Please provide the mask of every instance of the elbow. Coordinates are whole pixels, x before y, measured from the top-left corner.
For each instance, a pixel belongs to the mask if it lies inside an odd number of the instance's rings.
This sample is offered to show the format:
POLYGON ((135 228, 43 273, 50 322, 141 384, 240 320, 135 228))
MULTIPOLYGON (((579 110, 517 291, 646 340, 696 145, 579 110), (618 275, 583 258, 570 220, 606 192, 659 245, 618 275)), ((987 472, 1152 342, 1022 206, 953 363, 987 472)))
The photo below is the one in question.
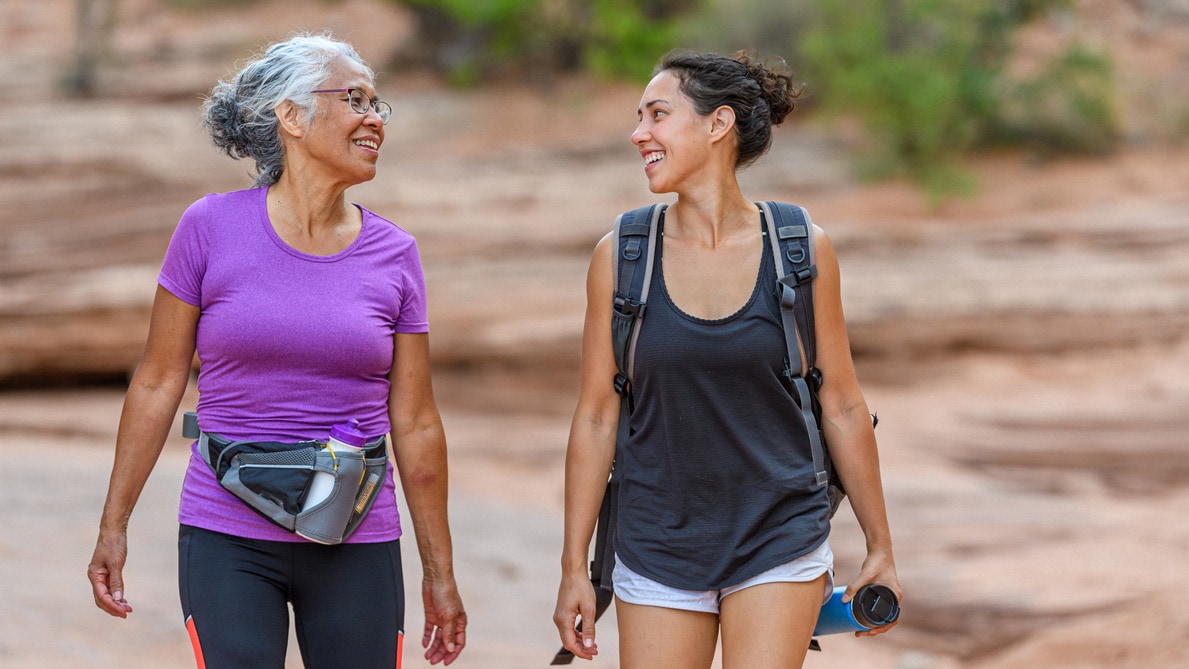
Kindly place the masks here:
POLYGON ((822 414, 823 428, 832 430, 835 434, 846 434, 861 433, 873 430, 874 426, 872 416, 865 401, 861 395, 856 395, 829 401, 822 397, 822 414))
POLYGON ((619 411, 610 412, 605 411, 584 413, 576 413, 571 432, 576 436, 583 433, 590 442, 600 443, 610 439, 613 443, 617 435, 619 419, 619 411))
POLYGON ((402 486, 408 489, 431 489, 437 487, 447 480, 447 475, 443 467, 432 467, 418 466, 407 472, 402 472, 402 486))

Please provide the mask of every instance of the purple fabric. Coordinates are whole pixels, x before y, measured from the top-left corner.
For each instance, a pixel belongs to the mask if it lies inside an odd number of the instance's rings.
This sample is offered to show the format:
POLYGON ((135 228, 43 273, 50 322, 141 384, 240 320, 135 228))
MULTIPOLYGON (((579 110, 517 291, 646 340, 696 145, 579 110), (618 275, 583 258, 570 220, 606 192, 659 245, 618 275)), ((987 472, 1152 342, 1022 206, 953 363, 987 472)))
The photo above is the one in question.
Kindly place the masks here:
MULTIPOLYGON (((333 256, 313 256, 294 250, 279 238, 266 215, 266 188, 204 196, 183 214, 166 254, 158 282, 173 295, 201 309, 197 332, 197 351, 200 362, 198 415, 202 430, 237 440, 296 441, 327 438, 331 426, 355 417, 366 435, 377 436, 389 432, 388 397, 394 333, 428 332, 424 279, 415 240, 398 226, 362 208, 362 231, 347 249, 333 256)), ((305 541, 269 522, 219 486, 194 446, 182 490, 179 517, 181 523, 248 538, 282 541, 305 541)), ((389 541, 400 537, 401 531, 391 462, 385 484, 375 505, 349 542, 389 541)))

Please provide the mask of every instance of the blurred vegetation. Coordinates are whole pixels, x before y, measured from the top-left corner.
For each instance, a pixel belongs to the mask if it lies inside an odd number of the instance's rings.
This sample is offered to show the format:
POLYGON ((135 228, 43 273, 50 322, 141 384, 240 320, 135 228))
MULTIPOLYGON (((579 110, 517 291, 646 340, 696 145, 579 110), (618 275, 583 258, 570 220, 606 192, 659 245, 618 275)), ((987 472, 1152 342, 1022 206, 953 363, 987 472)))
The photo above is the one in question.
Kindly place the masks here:
POLYGON ((918 180, 936 197, 971 191, 973 183, 957 166, 959 157, 970 150, 990 146, 1026 146, 1041 152, 1101 153, 1110 149, 1119 135, 1110 57, 1076 43, 1025 78, 1009 76, 1014 34, 1022 26, 1050 12, 1068 9, 1072 0, 655 0, 396 0, 411 7, 422 21, 417 56, 458 84, 470 84, 496 73, 546 81, 554 73, 585 70, 604 76, 646 79, 658 59, 674 45, 730 54, 743 47, 786 56, 806 74, 813 101, 831 117, 860 119, 871 144, 861 152, 861 171, 870 178, 906 174, 918 180))
POLYGON ((1115 143, 1118 133, 1118 120, 1114 106, 1113 67, 1109 58, 1078 44, 1046 64, 1038 75, 1025 79, 1007 81, 1008 94, 999 105, 996 114, 989 119, 985 141, 1034 146, 1046 151, 1060 151, 1080 153, 1100 153, 1108 151, 1115 143))
POLYGON ((678 39, 676 18, 693 10, 698 0, 392 0, 408 6, 420 21, 417 42, 408 53, 409 59, 432 67, 457 85, 470 85, 487 76, 500 75, 525 79, 546 80, 559 73, 589 71, 602 76, 638 79, 650 72, 654 62, 678 39))
MULTIPOLYGON (((1027 53, 1028 67, 1020 69, 1016 42, 1021 28, 1036 20, 1077 11, 1074 0, 660 0, 386 0, 406 6, 419 22, 412 41, 402 48, 402 64, 428 67, 459 87, 507 79, 548 83, 556 77, 579 72, 643 82, 666 51, 678 46, 730 54, 742 48, 786 56, 810 91, 808 102, 829 119, 859 120, 864 130, 858 154, 861 173, 871 177, 910 175, 937 197, 970 191, 974 185, 958 167, 961 157, 972 150, 1001 146, 1027 147, 1037 153, 1103 153, 1114 147, 1120 134, 1115 72, 1110 56, 1073 41, 1042 57, 1027 53)), ((70 93, 87 94, 94 85, 94 65, 103 52, 118 0, 76 0, 78 32, 73 66, 65 83, 70 93)), ((1189 103, 1158 102, 1175 137, 1189 136, 1189 103)), ((188 9, 249 3, 257 0, 164 0, 171 6, 188 9)), ((1169 92, 1163 88, 1150 94, 1153 100, 1169 92)))
POLYGON ((820 81, 817 87, 827 110, 860 116, 877 146, 865 154, 864 168, 872 177, 906 173, 922 182, 934 198, 968 191, 974 186, 956 166, 958 156, 974 148, 1001 145, 1024 145, 1043 152, 1095 153, 1110 150, 1118 135, 1118 120, 1114 110, 1113 70, 1109 56, 1075 43, 1025 79, 1008 76, 1014 32, 1043 13, 1068 6, 1070 0, 852 0, 843 6, 830 0, 813 0, 812 19, 801 40, 799 55, 820 81))

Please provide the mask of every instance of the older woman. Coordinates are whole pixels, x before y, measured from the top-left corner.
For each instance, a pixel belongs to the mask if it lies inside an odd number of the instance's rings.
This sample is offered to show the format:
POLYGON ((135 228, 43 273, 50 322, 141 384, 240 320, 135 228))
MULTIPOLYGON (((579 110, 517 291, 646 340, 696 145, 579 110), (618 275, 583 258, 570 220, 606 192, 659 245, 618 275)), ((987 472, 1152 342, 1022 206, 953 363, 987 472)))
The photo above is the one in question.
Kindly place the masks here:
POLYGON ((198 421, 202 436, 194 446, 180 499, 179 574, 182 609, 199 667, 284 667, 290 605, 306 667, 399 667, 403 635, 404 597, 399 541, 402 531, 384 436, 391 434, 391 450, 412 518, 424 573, 425 655, 429 662, 451 664, 465 646, 465 615, 453 575, 451 537, 448 524, 446 442, 431 388, 424 281, 415 240, 396 225, 346 199, 347 188, 373 179, 391 108, 376 97, 373 73, 351 46, 324 35, 301 35, 270 47, 231 79, 217 84, 205 104, 206 124, 216 145, 235 158, 254 158, 259 176, 253 189, 205 196, 184 212, 167 251, 159 279, 144 358, 130 384, 119 426, 114 464, 97 543, 88 573, 97 606, 114 617, 130 614, 123 577, 129 516, 162 448, 184 393, 195 351, 200 361, 198 421), (209 462, 214 445, 249 444, 264 452, 294 453, 325 440, 335 425, 349 425, 366 438, 370 463, 380 462, 373 495, 356 505, 353 525, 321 543, 311 542, 233 493, 225 472, 209 462))

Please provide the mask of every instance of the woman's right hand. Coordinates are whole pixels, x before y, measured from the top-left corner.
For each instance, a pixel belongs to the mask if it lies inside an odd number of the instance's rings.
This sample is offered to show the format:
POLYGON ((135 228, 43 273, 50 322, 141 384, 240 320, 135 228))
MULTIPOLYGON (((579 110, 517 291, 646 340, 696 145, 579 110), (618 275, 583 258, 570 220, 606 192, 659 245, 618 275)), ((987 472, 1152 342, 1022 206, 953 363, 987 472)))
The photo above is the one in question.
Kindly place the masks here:
POLYGON ((133 610, 124 597, 123 569, 126 562, 127 552, 127 536, 126 531, 110 533, 101 532, 91 561, 88 567, 87 572, 96 604, 102 610, 115 617, 124 618, 133 610))
POLYGON ((612 382, 618 369, 610 335, 612 318, 614 233, 610 231, 596 246, 587 276, 587 306, 583 331, 581 387, 579 399, 571 425, 565 465, 565 506, 562 559, 562 576, 554 618, 563 647, 576 657, 591 661, 598 651, 595 641, 596 594, 587 572, 589 548, 605 493, 614 458, 621 402, 612 382), (575 631, 581 619, 581 632, 575 631))
POLYGON ((593 585, 584 573, 570 576, 564 576, 559 588, 558 601, 553 618, 558 630, 563 647, 580 659, 591 660, 598 652, 595 636, 596 598, 593 585), (581 617, 581 635, 575 630, 581 617))
POLYGON ((119 424, 112 473, 99 526, 99 536, 87 572, 97 606, 112 616, 126 618, 132 609, 124 598, 123 571, 127 555, 127 525, 138 498, 160 455, 187 387, 195 349, 196 331, 200 309, 183 301, 158 284, 144 355, 130 382, 119 424))

